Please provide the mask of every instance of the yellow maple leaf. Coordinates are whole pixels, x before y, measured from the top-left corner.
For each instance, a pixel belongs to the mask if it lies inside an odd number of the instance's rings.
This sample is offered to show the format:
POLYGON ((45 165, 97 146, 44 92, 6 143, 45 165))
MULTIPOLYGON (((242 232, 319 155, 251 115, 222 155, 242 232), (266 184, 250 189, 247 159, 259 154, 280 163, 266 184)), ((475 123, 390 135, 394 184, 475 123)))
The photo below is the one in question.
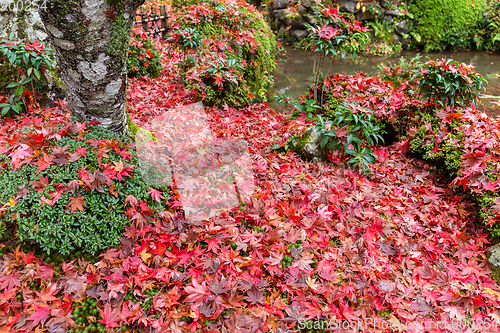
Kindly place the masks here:
POLYGON ((121 172, 124 168, 125 166, 123 161, 121 159, 119 162, 113 161, 114 167, 113 167, 116 172, 121 172))
POLYGON ((147 253, 146 249, 143 249, 141 253, 140 254, 141 259, 145 262, 147 262, 152 256, 152 254, 148 253, 147 253))
POLYGON ((500 293, 496 291, 489 288, 484 288, 484 292, 491 295, 497 295, 495 296, 500 297, 500 293))

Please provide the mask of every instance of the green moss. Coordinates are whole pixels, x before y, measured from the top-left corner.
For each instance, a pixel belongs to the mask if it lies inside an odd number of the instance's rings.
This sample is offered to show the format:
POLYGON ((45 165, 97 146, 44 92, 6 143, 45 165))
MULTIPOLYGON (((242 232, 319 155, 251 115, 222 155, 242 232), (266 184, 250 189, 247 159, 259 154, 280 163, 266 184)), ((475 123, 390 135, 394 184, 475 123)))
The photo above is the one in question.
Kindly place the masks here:
POLYGON ((145 138, 146 137, 152 137, 152 139, 155 143, 157 141, 153 133, 147 130, 146 130, 132 122, 129 114, 127 114, 127 121, 131 135, 131 140, 135 140, 137 133, 143 134, 145 138))
POLYGON ((500 285, 500 267, 499 267, 492 265, 491 266, 491 271, 492 269, 491 278, 494 280, 500 285))
POLYGON ((486 8, 487 0, 478 0, 472 5, 470 0, 412 0, 409 5, 409 9, 414 17, 414 33, 420 35, 422 43, 426 51, 437 50, 442 50, 448 47, 455 49, 462 48, 468 48, 475 32, 475 28, 486 8))
POLYGON ((461 148, 463 145, 463 132, 460 131, 460 122, 454 121, 449 128, 449 133, 447 139, 440 141, 436 143, 435 139, 440 129, 441 123, 441 119, 435 115, 435 111, 428 113, 417 111, 413 117, 412 122, 416 124, 424 124, 419 127, 416 132, 411 135, 410 152, 418 155, 428 162, 436 166, 442 171, 451 176, 455 175, 461 167, 463 159, 462 158, 463 152, 461 148), (431 123, 432 132, 424 125, 431 123))
POLYGON ((133 22, 124 18, 123 13, 121 13, 117 18, 111 21, 111 42, 109 47, 107 53, 112 56, 119 57, 120 59, 117 65, 121 62, 121 60, 126 59, 128 53, 130 36, 133 22))

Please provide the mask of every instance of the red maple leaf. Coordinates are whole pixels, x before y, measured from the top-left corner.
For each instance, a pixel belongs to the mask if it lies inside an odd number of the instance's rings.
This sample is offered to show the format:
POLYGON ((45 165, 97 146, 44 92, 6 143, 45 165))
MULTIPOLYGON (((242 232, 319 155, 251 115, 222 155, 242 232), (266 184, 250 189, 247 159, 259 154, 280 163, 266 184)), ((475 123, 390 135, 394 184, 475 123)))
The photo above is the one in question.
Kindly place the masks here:
POLYGON ((54 164, 53 161, 53 156, 48 157, 46 153, 44 152, 42 152, 42 154, 43 158, 41 159, 39 158, 34 164, 39 166, 39 169, 36 171, 38 172, 42 171, 46 169, 51 165, 54 164))
POLYGON ((12 164, 14 168, 18 168, 21 164, 20 163, 27 157, 32 156, 32 152, 31 148, 27 145, 25 144, 21 144, 14 152, 10 152, 8 156, 12 158, 12 164))
POLYGON ((46 321, 50 314, 50 307, 47 305, 43 306, 36 306, 34 310, 36 310, 35 311, 31 316, 26 319, 29 321, 33 321, 31 325, 31 328, 35 327, 41 323, 42 325, 46 321))
POLYGON ((14 286, 21 287, 21 283, 17 277, 13 274, 9 275, 6 275, 0 278, 0 284, 1 282, 0 289, 1 290, 3 290, 7 288, 10 289, 14 287, 14 286))
POLYGON ((193 310, 199 307, 205 298, 207 292, 206 288, 205 283, 199 284, 195 279, 192 280, 192 284, 191 286, 187 286, 183 289, 188 293, 188 295, 185 300, 187 302, 192 302, 194 303, 190 306, 193 310))
POLYGON ((79 155, 77 156, 85 157, 87 153, 88 155, 87 148, 88 147, 83 147, 83 149, 80 145, 75 152, 79 155))
POLYGON ((130 194, 125 198, 125 205, 129 204, 129 205, 133 207, 137 207, 138 203, 139 203, 137 199, 137 198, 130 194))
POLYGON ((156 200, 159 203, 161 203, 161 199, 165 199, 164 198, 161 192, 155 189, 152 189, 146 193, 151 195, 152 199, 156 200))
POLYGON ((112 312, 111 307, 112 306, 106 305, 104 310, 99 309, 100 314, 102 318, 102 319, 97 321, 105 325, 106 328, 111 328, 120 326, 119 323, 120 319, 119 315, 120 315, 119 307, 115 307, 115 308, 112 312))

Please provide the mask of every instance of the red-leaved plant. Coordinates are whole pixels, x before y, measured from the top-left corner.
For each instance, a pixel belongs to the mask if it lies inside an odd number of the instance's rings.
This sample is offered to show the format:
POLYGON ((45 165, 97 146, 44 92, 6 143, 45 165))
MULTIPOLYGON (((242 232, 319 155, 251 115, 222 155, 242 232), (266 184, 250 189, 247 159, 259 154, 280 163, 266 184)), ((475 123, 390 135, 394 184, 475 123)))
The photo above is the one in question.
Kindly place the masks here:
MULTIPOLYGON (((316 7, 314 15, 318 23, 314 25, 305 24, 309 31, 308 37, 302 41, 305 48, 315 53, 314 74, 314 99, 318 102, 318 90, 322 76, 322 68, 326 58, 332 57, 332 64, 335 59, 344 59, 355 56, 369 40, 368 28, 362 26, 360 22, 355 20, 351 14, 345 13, 341 13, 335 8, 316 7)), ((326 77, 330 74, 331 66, 329 67, 326 77)))

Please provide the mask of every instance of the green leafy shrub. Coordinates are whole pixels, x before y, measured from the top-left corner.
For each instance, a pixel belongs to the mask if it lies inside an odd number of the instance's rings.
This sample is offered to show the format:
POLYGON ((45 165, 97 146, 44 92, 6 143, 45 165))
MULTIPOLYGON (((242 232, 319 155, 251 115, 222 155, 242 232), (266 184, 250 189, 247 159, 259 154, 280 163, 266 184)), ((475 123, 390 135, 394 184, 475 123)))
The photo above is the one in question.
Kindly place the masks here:
POLYGON ((0 39, 0 90, 10 89, 14 91, 7 102, 0 103, 0 112, 1 116, 12 115, 12 113, 21 113, 23 109, 27 110, 30 103, 24 91, 29 91, 39 93, 46 93, 48 90, 47 78, 45 74, 47 70, 53 70, 54 66, 54 62, 52 56, 52 49, 46 46, 42 43, 31 43, 20 40, 13 40, 12 39, 0 39))
POLYGON ((221 105, 225 104, 238 107, 247 105, 255 98, 266 100, 266 90, 273 85, 272 74, 276 67, 275 56, 277 51, 275 37, 261 14, 242 0, 231 2, 224 0, 203 0, 194 5, 181 7, 175 14, 173 27, 169 38, 172 42, 172 47, 183 50, 184 58, 178 63, 184 74, 183 80, 185 84, 194 91, 198 91, 206 104, 213 105, 221 105))
POLYGON ((407 61, 404 57, 399 58, 399 62, 397 62, 386 64, 382 63, 378 66, 378 70, 381 75, 381 78, 386 81, 390 81, 394 87, 399 87, 405 83, 410 83, 415 74, 419 73, 424 65, 424 63, 419 59, 423 58, 419 54, 407 61))
POLYGON ((127 68, 129 77, 142 77, 140 76, 158 77, 161 73, 163 69, 161 63, 161 55, 156 45, 146 34, 140 27, 135 27, 132 31, 132 33, 129 44, 128 59, 127 57, 128 64, 127 68))
POLYGON ((3 223, 10 228, 14 228, 20 241, 35 241, 47 254, 54 251, 65 255, 76 250, 94 254, 109 247, 116 247, 126 225, 130 223, 132 208, 126 207, 126 197, 132 195, 140 202, 144 202, 137 212, 144 214, 152 214, 151 209, 160 208, 160 203, 151 200, 148 186, 134 169, 138 162, 135 152, 131 147, 127 138, 100 127, 89 125, 89 129, 84 131, 86 125, 77 123, 71 127, 59 128, 55 132, 61 135, 59 142, 58 136, 45 130, 33 129, 26 130, 21 139, 28 143, 34 154, 30 162, 16 167, 7 155, 2 155, 1 159, 5 166, 0 172, 0 205, 8 209, 1 217, 3 223))
POLYGON ((328 117, 326 121, 319 114, 315 129, 323 134, 320 143, 320 147, 329 151, 340 150, 343 154, 352 156, 347 163, 362 167, 365 172, 369 171, 369 166, 378 160, 378 156, 369 147, 373 145, 383 143, 385 139, 381 136, 382 130, 370 110, 364 110, 355 104, 347 103, 343 101, 332 110, 327 110, 326 117, 328 117))
POLYGON ((436 61, 428 60, 422 68, 420 72, 415 74, 414 78, 419 77, 420 81, 419 86, 420 94, 430 102, 436 103, 442 106, 448 105, 453 106, 457 105, 462 106, 467 106, 470 102, 477 106, 479 90, 488 82, 482 76, 473 70, 473 66, 458 62, 451 59, 442 59, 436 61))
MULTIPOLYGON (((346 13, 341 13, 335 8, 315 7, 314 14, 317 23, 313 25, 305 24, 309 32, 309 36, 302 41, 304 48, 313 51, 317 59, 315 60, 313 85, 314 95, 314 100, 322 103, 318 95, 319 85, 323 78, 322 69, 325 59, 331 56, 332 62, 336 59, 340 59, 344 60, 350 57, 355 57, 357 53, 362 50, 369 40, 368 28, 361 26, 359 22, 354 19, 353 15, 346 13)), ((329 72, 326 75, 328 78, 329 72)))
POLYGON ((476 25, 481 19, 486 8, 487 0, 479 0, 471 2, 470 0, 413 0, 409 3, 408 8, 414 17, 413 24, 414 33, 421 37, 419 44, 423 45, 426 51, 437 50, 442 50, 448 47, 455 49, 464 48, 468 48, 472 43, 476 25))
POLYGON ((500 50, 500 0, 495 1, 491 1, 488 5, 486 13, 487 17, 487 22, 485 48, 493 51, 500 50))

